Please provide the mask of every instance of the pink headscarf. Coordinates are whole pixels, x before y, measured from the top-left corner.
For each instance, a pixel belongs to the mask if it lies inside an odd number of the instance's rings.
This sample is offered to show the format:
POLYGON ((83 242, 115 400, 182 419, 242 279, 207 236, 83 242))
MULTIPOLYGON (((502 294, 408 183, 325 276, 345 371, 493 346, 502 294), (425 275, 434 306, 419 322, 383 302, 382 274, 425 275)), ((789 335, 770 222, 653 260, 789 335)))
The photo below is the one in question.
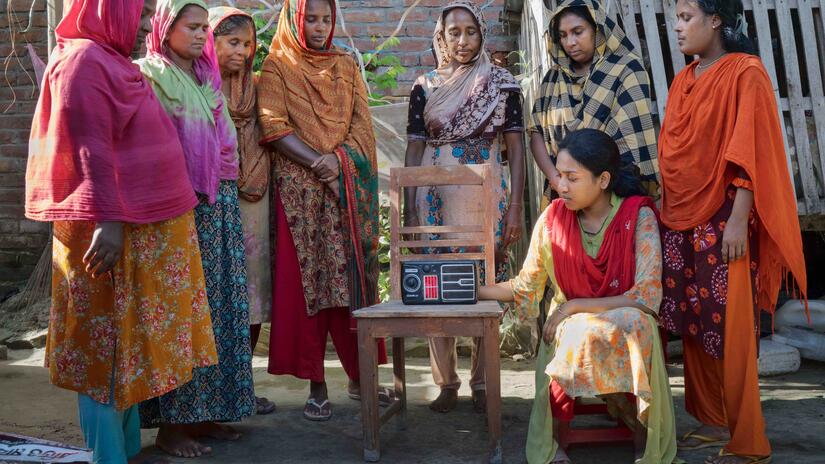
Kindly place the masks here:
POLYGON ((198 201, 187 178, 182 148, 173 125, 147 82, 129 58, 137 33, 143 2, 131 0, 70 0, 65 8, 66 14, 56 30, 57 46, 45 71, 42 91, 36 108, 31 132, 26 180, 26 217, 43 221, 74 220, 150 223, 174 218, 192 209, 198 201))
POLYGON ((196 192, 206 194, 211 204, 215 201, 220 180, 236 180, 238 176, 238 157, 236 132, 221 89, 221 80, 212 31, 208 31, 202 54, 193 64, 193 70, 200 83, 196 82, 173 62, 169 55, 167 38, 173 24, 188 5, 194 5, 208 11, 206 4, 199 0, 159 0, 155 15, 152 20, 153 30, 147 37, 147 57, 139 62, 142 72, 152 83, 158 97, 172 118, 183 146, 190 180, 196 192))

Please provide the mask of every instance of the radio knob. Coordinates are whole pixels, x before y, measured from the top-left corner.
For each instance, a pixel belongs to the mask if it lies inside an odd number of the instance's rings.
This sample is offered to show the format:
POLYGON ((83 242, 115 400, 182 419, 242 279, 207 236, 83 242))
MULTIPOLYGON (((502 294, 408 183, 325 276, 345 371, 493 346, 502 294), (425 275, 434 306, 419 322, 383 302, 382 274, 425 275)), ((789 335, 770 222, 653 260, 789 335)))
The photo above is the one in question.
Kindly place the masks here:
POLYGON ((403 278, 402 284, 403 282, 403 287, 405 291, 410 293, 417 292, 421 286, 421 282, 420 278, 416 275, 408 275, 403 278))
POLYGON ((432 272, 432 266, 430 265, 424 265, 422 269, 424 271, 422 272, 428 273, 432 272))

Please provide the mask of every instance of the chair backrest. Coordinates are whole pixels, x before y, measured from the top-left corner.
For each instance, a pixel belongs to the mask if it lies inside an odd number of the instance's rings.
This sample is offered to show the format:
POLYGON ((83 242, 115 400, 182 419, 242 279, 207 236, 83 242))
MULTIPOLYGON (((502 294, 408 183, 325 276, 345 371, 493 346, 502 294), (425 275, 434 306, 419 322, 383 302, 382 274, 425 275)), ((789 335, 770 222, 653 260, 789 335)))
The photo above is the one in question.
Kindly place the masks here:
POLYGON ((479 260, 485 263, 485 284, 492 285, 495 281, 495 228, 498 215, 494 198, 494 179, 489 165, 474 165, 435 166, 390 168, 390 271, 391 298, 396 300, 401 298, 400 278, 401 272, 401 263, 411 261, 450 260, 479 260), (451 224, 440 226, 401 227, 401 204, 404 188, 428 186, 480 186, 482 194, 477 198, 468 198, 469 202, 477 202, 481 212, 481 223, 465 224, 451 224), (400 254, 403 249, 423 249, 433 247, 470 247, 482 250, 460 253, 400 254), (433 238, 430 234, 461 234, 461 238, 449 237, 433 238), (402 235, 419 234, 415 240, 402 240, 402 235))

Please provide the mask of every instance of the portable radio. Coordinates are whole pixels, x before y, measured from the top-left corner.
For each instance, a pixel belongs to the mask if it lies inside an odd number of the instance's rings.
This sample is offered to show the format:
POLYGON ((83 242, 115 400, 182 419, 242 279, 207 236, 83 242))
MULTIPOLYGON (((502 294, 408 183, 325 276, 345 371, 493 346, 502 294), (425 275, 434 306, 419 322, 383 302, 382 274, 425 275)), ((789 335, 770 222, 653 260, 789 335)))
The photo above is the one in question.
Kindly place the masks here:
POLYGON ((418 262, 406 262, 402 264, 401 282, 403 303, 408 305, 417 304, 475 304, 477 300, 477 273, 475 263, 471 261, 422 261, 418 262))

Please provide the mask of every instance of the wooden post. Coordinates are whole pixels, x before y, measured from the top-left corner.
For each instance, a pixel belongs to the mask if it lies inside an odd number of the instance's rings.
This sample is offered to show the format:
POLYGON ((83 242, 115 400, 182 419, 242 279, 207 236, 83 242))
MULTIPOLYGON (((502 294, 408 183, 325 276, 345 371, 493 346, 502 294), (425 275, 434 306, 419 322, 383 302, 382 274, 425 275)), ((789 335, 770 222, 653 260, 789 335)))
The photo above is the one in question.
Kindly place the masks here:
POLYGON ((401 403, 401 409, 399 415, 399 430, 407 430, 407 402, 406 393, 405 370, 405 341, 403 337, 394 337, 392 342, 393 358, 394 385, 396 396, 401 403))
POLYGON ((361 400, 361 407, 364 436, 364 460, 368 462, 377 462, 380 458, 379 436, 380 430, 380 423, 378 407, 378 391, 377 346, 376 342, 372 335, 371 325, 372 321, 362 319, 357 322, 359 326, 358 335, 361 400))
MULTIPOLYGON (((47 11, 48 33, 47 41, 48 47, 48 54, 50 55, 56 44, 55 30, 62 18, 63 14, 63 0, 47 0, 47 11)), ((48 60, 48 55, 45 59, 48 60)))
POLYGON ((501 440, 502 436, 501 423, 500 365, 499 340, 499 318, 484 318, 484 335, 482 339, 483 359, 485 370, 485 380, 487 404, 487 412, 490 454, 489 463, 502 463, 502 453, 501 440))

